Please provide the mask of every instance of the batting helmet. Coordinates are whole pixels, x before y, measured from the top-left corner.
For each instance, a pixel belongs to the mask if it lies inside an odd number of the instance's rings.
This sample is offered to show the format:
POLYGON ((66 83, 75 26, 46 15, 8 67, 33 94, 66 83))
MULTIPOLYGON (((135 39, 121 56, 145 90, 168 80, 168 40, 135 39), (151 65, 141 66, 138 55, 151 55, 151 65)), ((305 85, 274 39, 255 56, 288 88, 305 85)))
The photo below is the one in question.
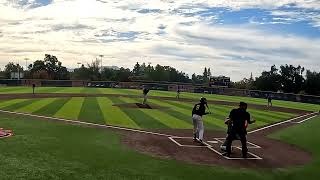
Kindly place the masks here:
POLYGON ((207 99, 203 97, 200 98, 200 103, 206 104, 207 103, 207 99))

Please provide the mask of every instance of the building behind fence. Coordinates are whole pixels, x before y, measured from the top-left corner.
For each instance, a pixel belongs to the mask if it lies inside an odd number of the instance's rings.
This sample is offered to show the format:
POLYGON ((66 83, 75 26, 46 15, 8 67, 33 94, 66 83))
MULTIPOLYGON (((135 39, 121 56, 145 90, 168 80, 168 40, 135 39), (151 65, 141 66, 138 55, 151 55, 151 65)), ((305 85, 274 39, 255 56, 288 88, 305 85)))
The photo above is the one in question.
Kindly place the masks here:
POLYGON ((144 85, 153 90, 172 91, 177 91, 178 89, 182 92, 189 92, 209 94, 216 94, 234 96, 238 96, 260 98, 267 98, 268 95, 271 95, 273 99, 280 100, 300 102, 318 104, 320 104, 320 96, 301 95, 299 94, 281 93, 265 91, 250 90, 240 89, 236 89, 220 86, 195 86, 189 83, 158 82, 148 82, 144 81, 126 82, 102 81, 94 81, 72 80, 36 80, 32 79, 12 80, 2 79, 0 82, 0 86, 32 86, 33 83, 38 87, 88 87, 95 88, 93 87, 102 88, 120 88, 137 89, 141 89, 144 85))

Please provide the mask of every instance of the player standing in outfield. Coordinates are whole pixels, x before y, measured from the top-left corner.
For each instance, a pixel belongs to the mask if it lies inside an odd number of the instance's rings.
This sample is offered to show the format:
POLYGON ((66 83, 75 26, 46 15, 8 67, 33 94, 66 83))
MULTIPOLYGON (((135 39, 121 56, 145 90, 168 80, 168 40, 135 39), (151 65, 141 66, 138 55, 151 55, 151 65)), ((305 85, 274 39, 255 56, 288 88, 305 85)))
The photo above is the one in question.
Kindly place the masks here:
POLYGON ((268 107, 272 107, 272 95, 270 94, 269 93, 267 97, 268 103, 268 107))
POLYGON ((230 112, 229 119, 230 122, 226 122, 231 126, 228 129, 228 135, 226 139, 225 146, 226 144, 226 153, 222 154, 225 156, 230 157, 231 152, 231 148, 233 140, 237 140, 238 138, 241 142, 242 146, 242 154, 243 158, 246 158, 248 149, 247 148, 247 142, 246 137, 247 133, 246 129, 249 123, 250 124, 251 124, 255 122, 255 120, 251 121, 250 114, 246 111, 247 109, 247 104, 241 101, 238 109, 234 109, 230 112))
POLYGON ((207 102, 206 98, 201 97, 200 99, 200 103, 195 104, 194 109, 193 107, 192 113, 193 127, 194 125, 193 132, 193 140, 198 142, 203 143, 203 139, 204 129, 202 118, 203 115, 209 114, 210 113, 206 112, 206 107, 208 108, 207 102))
POLYGON ((34 83, 32 84, 33 94, 35 94, 35 89, 36 85, 34 83))
POLYGON ((177 98, 178 100, 180 97, 180 92, 181 92, 178 84, 176 99, 177 98))
POLYGON ((149 91, 149 89, 145 87, 143 87, 143 104, 146 104, 147 100, 147 95, 149 91))

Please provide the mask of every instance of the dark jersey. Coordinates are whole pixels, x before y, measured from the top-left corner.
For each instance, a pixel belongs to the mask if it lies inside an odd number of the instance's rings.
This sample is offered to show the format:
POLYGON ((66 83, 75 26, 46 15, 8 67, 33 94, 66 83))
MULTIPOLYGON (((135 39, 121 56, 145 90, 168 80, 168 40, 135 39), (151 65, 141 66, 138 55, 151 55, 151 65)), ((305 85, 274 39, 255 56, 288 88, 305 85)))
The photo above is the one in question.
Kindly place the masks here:
POLYGON ((204 104, 200 103, 197 104, 196 103, 192 111, 192 115, 196 114, 197 115, 202 116, 207 114, 209 114, 205 112, 206 108, 204 104))
POLYGON ((143 90, 143 94, 147 95, 149 91, 149 89, 145 88, 143 90))
POLYGON ((232 122, 232 127, 230 127, 230 130, 227 130, 231 133, 242 134, 246 134, 246 121, 250 124, 252 123, 250 119, 250 115, 246 110, 238 108, 239 109, 233 109, 230 113, 229 117, 232 122))

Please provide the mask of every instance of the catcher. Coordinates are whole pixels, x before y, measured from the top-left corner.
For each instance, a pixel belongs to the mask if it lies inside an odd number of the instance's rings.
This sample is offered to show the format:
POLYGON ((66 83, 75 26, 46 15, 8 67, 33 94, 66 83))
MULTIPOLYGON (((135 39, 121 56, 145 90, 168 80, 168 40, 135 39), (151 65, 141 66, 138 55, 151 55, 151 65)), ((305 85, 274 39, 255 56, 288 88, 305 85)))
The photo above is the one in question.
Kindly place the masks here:
POLYGON ((249 124, 255 123, 255 119, 251 121, 250 115, 251 114, 246 111, 247 109, 247 104, 241 101, 238 109, 234 109, 230 112, 229 117, 230 118, 227 118, 225 122, 228 126, 227 136, 225 142, 220 146, 221 150, 225 151, 224 156, 230 157, 231 151, 232 142, 235 140, 240 140, 242 145, 242 154, 243 158, 247 158, 247 150, 248 152, 247 145, 247 140, 246 138, 247 132, 246 130, 249 124))

